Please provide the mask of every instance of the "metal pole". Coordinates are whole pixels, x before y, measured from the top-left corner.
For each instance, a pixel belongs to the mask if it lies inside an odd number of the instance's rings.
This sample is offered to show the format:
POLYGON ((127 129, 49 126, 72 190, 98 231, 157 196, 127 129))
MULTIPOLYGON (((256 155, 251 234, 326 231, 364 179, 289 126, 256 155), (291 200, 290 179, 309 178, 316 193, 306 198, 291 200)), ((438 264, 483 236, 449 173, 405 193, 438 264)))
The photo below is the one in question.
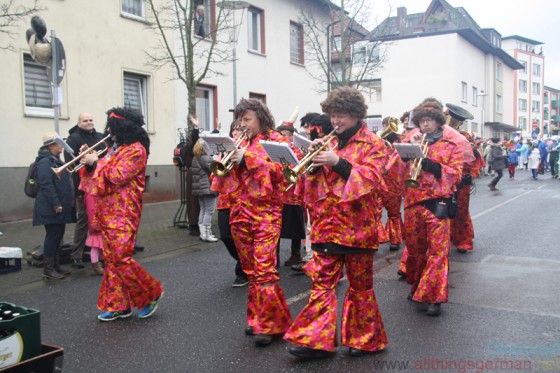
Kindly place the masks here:
POLYGON ((330 29, 333 24, 332 22, 331 24, 327 25, 327 93, 330 93, 330 89, 331 81, 330 76, 331 78, 331 57, 330 46, 331 40, 330 33, 330 29))
POLYGON ((234 43, 233 52, 232 50, 233 56, 233 108, 235 108, 237 104, 237 81, 236 62, 236 46, 234 43))
POLYGON ((53 91, 53 103, 54 121, 55 131, 60 135, 59 128, 59 116, 58 93, 58 71, 57 60, 56 37, 55 30, 51 30, 51 40, 52 56, 51 75, 53 91))

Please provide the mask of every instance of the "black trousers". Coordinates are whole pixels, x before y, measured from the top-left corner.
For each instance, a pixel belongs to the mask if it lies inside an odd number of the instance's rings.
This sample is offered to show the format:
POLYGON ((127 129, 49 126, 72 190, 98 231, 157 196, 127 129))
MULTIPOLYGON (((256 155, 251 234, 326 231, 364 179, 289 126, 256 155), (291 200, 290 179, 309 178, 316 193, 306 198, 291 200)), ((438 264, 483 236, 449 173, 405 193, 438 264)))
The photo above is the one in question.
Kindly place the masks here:
POLYGON ((494 179, 493 178, 490 184, 491 184, 495 187, 501 178, 502 178, 503 174, 503 170, 495 170, 495 171, 497 175, 494 179))
POLYGON ((64 236, 66 224, 46 224, 44 225, 46 232, 46 234, 43 246, 44 258, 53 258, 57 253, 64 236))
POLYGON ((220 233, 220 238, 224 243, 228 252, 233 259, 236 260, 235 272, 236 276, 246 278, 246 274, 243 272, 238 253, 232 236, 229 222, 230 214, 230 209, 219 209, 218 212, 218 225, 220 233))

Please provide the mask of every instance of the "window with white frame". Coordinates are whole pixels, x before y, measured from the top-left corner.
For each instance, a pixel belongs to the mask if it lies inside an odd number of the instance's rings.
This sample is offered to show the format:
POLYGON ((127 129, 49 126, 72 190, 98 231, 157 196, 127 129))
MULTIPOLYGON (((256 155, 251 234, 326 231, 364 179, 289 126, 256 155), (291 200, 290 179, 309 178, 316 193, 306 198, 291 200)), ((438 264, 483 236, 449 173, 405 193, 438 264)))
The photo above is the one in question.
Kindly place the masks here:
POLYGON ((479 129, 479 126, 477 122, 472 122, 471 120, 470 124, 471 122, 471 131, 475 133, 478 133, 479 129))
POLYGON ((527 62, 522 60, 517 61, 523 66, 523 69, 520 71, 525 74, 527 73, 527 62))
POLYGON ((537 113, 541 112, 540 111, 540 101, 533 100, 532 103, 532 112, 537 113))
POLYGON ((541 76, 541 65, 536 63, 533 63, 533 75, 536 76, 541 76))
POLYGON ((375 48, 374 44, 370 42, 357 42, 352 45, 352 62, 355 64, 364 64, 372 62, 376 62, 379 61, 379 52, 378 48, 375 48))
POLYGON ((264 14, 263 10, 251 6, 248 10, 248 22, 247 26, 248 32, 248 48, 253 51, 265 54, 264 31, 264 14))
POLYGON ((496 113, 498 114, 502 114, 502 107, 503 105, 502 100, 502 96, 500 95, 496 95, 496 113))
POLYGON ((519 117, 518 122, 518 127, 522 129, 523 131, 527 131, 527 118, 525 117, 519 117))
POLYGON ((332 36, 332 43, 331 47, 332 51, 341 51, 341 36, 332 36))
POLYGON ((212 20, 215 19, 215 7, 212 5, 210 0, 195 0, 194 6, 193 23, 193 34, 199 37, 203 38, 212 36, 212 34, 215 30, 215 24, 212 23, 212 20))
POLYGON ((533 82, 532 85, 532 93, 535 95, 540 95, 540 83, 537 83, 533 82))
POLYGON ((136 110, 142 114, 147 125, 147 77, 143 75, 132 73, 124 72, 123 77, 123 85, 124 89, 123 96, 124 107, 136 110))
POLYGON ((467 83, 465 82, 461 82, 461 101, 466 103, 467 101, 467 83))
POLYGON ((519 99, 519 111, 526 112, 527 110, 527 100, 525 99, 519 99))
POLYGON ((476 87, 472 87, 472 104, 473 106, 477 106, 478 104, 478 89, 476 87))
POLYGON ((303 26, 300 24, 294 22, 290 22, 290 62, 303 65, 304 63, 303 33, 303 26))
POLYGON ((502 80, 503 82, 503 68, 502 63, 498 62, 497 61, 496 68, 496 79, 501 82, 502 80))
POLYGON ((35 62, 29 54, 24 54, 23 62, 24 66, 25 101, 25 110, 26 114, 53 114, 50 81, 48 76, 46 67, 35 62))
POLYGON ((527 82, 526 80, 520 79, 519 82, 519 92, 527 92, 527 82))
POLYGON ((123 15, 130 16, 134 18, 142 19, 142 21, 145 17, 144 0, 122 0, 121 7, 121 11, 123 15))

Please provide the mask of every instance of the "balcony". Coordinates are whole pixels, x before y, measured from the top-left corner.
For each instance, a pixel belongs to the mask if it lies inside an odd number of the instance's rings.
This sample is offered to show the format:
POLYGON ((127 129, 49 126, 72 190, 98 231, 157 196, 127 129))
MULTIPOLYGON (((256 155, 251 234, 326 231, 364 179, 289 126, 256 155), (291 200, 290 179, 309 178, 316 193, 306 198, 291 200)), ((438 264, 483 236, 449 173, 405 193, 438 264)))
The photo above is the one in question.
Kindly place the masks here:
POLYGON ((552 100, 551 103, 552 107, 555 108, 560 108, 560 100, 552 100))
POLYGON ((554 115, 551 117, 551 121, 558 123, 560 123, 560 115, 554 115))

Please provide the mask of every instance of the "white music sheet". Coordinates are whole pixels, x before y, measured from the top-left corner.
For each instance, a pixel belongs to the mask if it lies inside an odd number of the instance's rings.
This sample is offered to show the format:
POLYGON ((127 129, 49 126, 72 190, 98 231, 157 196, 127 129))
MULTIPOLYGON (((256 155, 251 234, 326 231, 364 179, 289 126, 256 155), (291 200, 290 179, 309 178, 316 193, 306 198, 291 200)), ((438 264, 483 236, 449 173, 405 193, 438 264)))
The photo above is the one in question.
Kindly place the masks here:
POLYGON ((311 143, 311 140, 304 136, 296 132, 294 134, 293 143, 294 147, 295 147, 302 150, 303 152, 307 153, 311 143))
POLYGON ((396 150, 401 158, 415 159, 416 158, 425 158, 422 148, 419 144, 401 143, 393 143, 392 145, 396 150))
POLYGON ((220 153, 229 152, 236 150, 235 141, 226 134, 200 134, 200 138, 206 142, 205 150, 208 154, 208 149, 212 152, 208 155, 216 155, 220 153))
POLYGON ((260 143, 268 154, 272 161, 283 164, 298 165, 299 161, 296 155, 290 147, 288 143, 272 142, 271 141, 259 140, 260 143))

